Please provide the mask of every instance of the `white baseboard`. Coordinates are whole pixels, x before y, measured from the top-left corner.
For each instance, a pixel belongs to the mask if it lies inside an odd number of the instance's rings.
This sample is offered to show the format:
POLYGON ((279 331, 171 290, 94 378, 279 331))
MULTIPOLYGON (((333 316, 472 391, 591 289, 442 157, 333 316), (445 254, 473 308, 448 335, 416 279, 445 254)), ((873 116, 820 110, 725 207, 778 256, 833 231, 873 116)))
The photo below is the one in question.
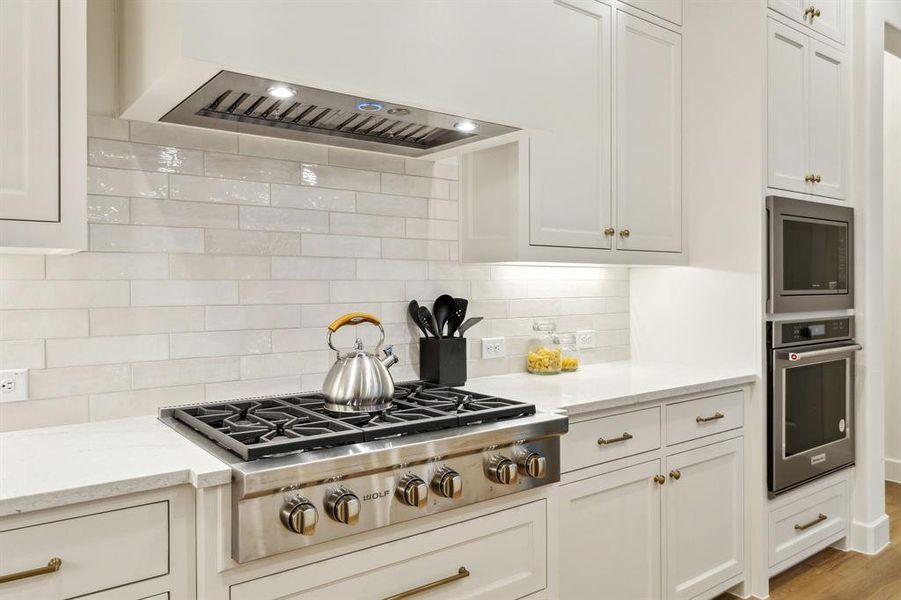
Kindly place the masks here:
POLYGON ((897 483, 901 483, 901 459, 885 458, 885 479, 897 483))
POLYGON ((889 518, 887 514, 883 515, 870 523, 864 523, 852 521, 850 528, 850 549, 862 553, 871 555, 877 554, 885 548, 890 543, 889 526, 889 518))

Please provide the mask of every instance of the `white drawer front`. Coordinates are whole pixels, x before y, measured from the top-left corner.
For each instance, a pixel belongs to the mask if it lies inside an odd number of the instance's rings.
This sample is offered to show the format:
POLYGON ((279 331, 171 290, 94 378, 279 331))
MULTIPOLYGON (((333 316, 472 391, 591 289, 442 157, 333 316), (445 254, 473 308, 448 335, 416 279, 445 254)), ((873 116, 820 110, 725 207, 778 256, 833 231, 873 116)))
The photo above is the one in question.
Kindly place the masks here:
POLYGON ((566 472, 660 448, 660 407, 654 407, 646 409, 571 424, 569 432, 563 436, 561 444, 561 459, 562 471, 566 472))
POLYGON ((774 511, 769 514, 769 566, 773 566, 842 531, 847 527, 847 483, 843 481, 774 511))
POLYGON ((58 571, 0 585, 0 596, 5 600, 24 598, 41 598, 45 600, 69 598, 167 574, 169 570, 168 503, 164 501, 151 504, 57 521, 0 532, 0 576, 45 566, 51 558, 59 558, 62 562, 58 571))
POLYGON ((233 586, 230 594, 231 600, 357 600, 388 597, 461 574, 460 569, 465 569, 468 574, 415 596, 421 598, 471 599, 478 598, 497 600, 520 598, 546 588, 546 506, 542 500, 309 565, 233 586))
POLYGON ((741 427, 743 423, 743 391, 737 391, 666 405, 666 444, 671 445, 741 427))

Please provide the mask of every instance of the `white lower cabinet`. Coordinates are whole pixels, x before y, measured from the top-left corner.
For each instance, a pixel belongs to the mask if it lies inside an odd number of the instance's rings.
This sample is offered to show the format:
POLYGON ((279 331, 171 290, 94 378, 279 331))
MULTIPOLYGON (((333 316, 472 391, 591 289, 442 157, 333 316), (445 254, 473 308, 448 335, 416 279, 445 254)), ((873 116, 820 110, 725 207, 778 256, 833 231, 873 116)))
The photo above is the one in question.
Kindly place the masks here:
POLYGON ((666 598, 671 599, 693 598, 743 571, 743 485, 742 438, 736 438, 672 455, 666 458, 667 483, 664 517, 666 532, 666 598))
POLYGON ((542 590, 547 586, 546 519, 546 502, 541 500, 460 523, 231 586, 230 600, 358 600, 392 597, 399 594, 408 594, 424 586, 433 586, 414 594, 416 598, 490 599, 497 600, 521 598, 542 590))
POLYGON ((660 459, 561 486, 560 551, 560 597, 567 599, 606 598, 630 599, 661 598, 661 502, 663 487, 653 479, 660 473, 660 459))

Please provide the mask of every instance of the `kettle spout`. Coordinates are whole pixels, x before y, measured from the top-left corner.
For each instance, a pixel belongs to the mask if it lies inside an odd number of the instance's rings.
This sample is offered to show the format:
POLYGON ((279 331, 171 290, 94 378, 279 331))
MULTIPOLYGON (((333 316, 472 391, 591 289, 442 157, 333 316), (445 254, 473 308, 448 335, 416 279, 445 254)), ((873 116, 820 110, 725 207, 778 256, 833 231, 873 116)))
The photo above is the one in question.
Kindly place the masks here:
POLYGON ((387 346, 383 351, 386 357, 380 361, 382 365, 389 369, 393 366, 399 362, 399 357, 395 354, 393 346, 387 346))

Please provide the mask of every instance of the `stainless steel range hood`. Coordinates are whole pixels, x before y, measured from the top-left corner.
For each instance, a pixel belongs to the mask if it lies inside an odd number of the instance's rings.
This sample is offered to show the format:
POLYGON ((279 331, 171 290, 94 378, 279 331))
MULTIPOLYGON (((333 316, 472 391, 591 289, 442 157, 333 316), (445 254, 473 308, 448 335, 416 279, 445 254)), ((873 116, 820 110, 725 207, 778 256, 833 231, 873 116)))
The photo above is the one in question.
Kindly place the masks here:
POLYGON ((418 157, 517 131, 517 128, 386 102, 226 71, 221 71, 161 118, 164 122, 303 141, 414 157, 418 157))

